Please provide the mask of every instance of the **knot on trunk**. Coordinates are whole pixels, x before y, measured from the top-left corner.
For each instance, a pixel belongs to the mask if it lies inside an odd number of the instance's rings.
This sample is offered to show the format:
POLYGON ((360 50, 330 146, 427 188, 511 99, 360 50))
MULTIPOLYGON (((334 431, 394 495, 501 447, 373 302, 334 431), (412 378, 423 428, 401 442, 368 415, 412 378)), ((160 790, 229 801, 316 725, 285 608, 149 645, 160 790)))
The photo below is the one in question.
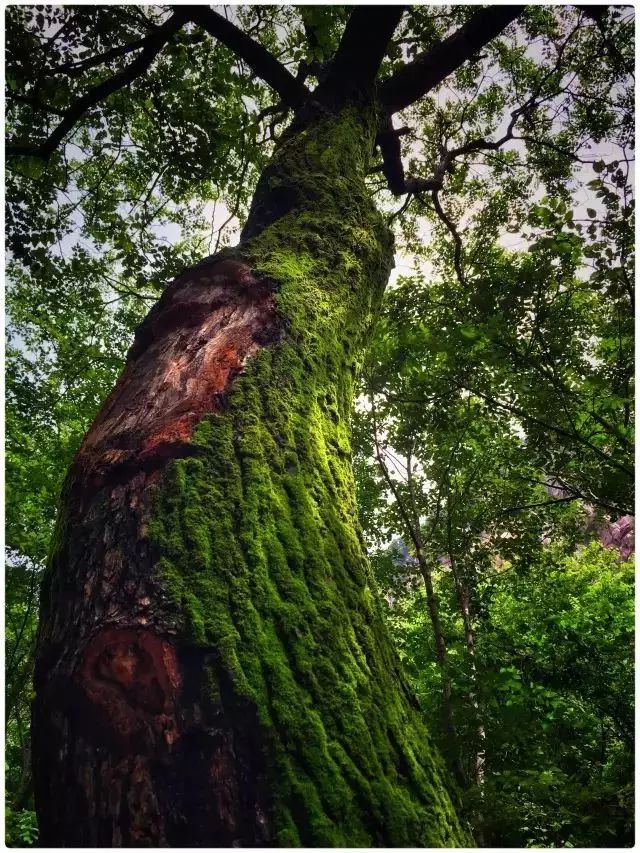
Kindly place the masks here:
POLYGON ((145 733, 151 734, 154 741, 159 737, 169 746, 178 738, 177 701, 182 682, 175 649, 170 642, 147 631, 108 628, 101 631, 92 641, 85 652, 80 673, 80 683, 86 697, 99 708, 103 723, 116 735, 127 739, 145 733))

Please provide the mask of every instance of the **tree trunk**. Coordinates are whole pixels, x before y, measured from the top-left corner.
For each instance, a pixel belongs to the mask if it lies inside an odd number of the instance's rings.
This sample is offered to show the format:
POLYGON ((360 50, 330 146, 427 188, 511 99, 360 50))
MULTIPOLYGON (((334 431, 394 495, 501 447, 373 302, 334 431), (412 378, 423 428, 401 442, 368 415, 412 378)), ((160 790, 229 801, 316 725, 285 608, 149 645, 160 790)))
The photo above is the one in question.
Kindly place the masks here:
MULTIPOLYGON (((451 516, 448 508, 447 525, 448 549, 449 562, 455 585, 463 627, 469 667, 470 683, 471 687, 468 693, 468 700, 473 710, 475 719, 476 737, 475 754, 472 774, 474 784, 478 786, 479 794, 481 801, 484 795, 483 791, 486 756, 486 733, 479 701, 479 678, 476 664, 475 639, 470 603, 469 588, 460 571, 457 559, 454 555, 451 516)), ((476 837, 477 843, 481 843, 480 838, 476 837)))
POLYGON ((442 709, 445 735, 447 740, 447 751, 443 750, 458 785, 464 788, 467 782, 461 758, 460 743, 453 711, 452 696, 452 685, 447 658, 447 649, 439 613, 437 598, 433 585, 431 568, 420 549, 417 557, 424 584, 428 612, 432 627, 437 662, 439 667, 442 680, 442 709))
POLYGON ((373 110, 348 107, 288 136, 261 178, 241 243, 181 275, 167 290, 138 330, 123 374, 85 438, 66 481, 52 556, 43 588, 33 723, 36 800, 43 846, 456 846, 468 841, 455 816, 436 755, 398 668, 359 533, 350 458, 349 415, 360 354, 392 265, 392 241, 365 189, 364 176, 375 130, 373 110))

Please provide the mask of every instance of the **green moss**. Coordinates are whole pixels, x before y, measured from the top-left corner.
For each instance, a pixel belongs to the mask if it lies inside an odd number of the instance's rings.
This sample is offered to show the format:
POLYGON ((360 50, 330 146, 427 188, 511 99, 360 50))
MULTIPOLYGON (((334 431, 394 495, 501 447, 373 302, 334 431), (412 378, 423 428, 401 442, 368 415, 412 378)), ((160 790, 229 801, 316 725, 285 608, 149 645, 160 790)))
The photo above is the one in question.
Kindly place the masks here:
POLYGON ((239 697, 254 704, 269 746, 269 770, 275 840, 281 846, 457 846, 469 841, 458 824, 442 779, 442 769, 423 726, 401 687, 398 665, 384 624, 371 571, 359 538, 349 439, 349 416, 360 355, 393 261, 391 239, 365 188, 364 178, 374 125, 370 118, 349 110, 288 140, 277 153, 262 182, 285 190, 298 201, 292 209, 238 249, 257 273, 275 282, 277 307, 288 331, 283 341, 259 352, 233 386, 225 412, 202 422, 193 438, 201 453, 173 463, 157 491, 150 537, 163 555, 158 568, 180 635, 192 644, 216 650, 220 669, 239 697))

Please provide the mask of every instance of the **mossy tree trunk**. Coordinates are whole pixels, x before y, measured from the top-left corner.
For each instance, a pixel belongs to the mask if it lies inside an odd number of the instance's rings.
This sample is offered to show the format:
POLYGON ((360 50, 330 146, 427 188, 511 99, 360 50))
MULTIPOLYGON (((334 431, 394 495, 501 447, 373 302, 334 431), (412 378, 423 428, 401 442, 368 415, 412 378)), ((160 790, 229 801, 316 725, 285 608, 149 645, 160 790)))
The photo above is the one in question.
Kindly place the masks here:
POLYGON ((350 107, 310 122, 283 143, 261 179, 240 246, 203 262, 174 281, 139 329, 124 372, 85 439, 67 478, 52 557, 43 591, 34 712, 35 782, 42 845, 54 846, 285 846, 453 846, 466 843, 445 786, 440 764, 399 671, 359 532, 350 457, 349 416, 360 357, 392 265, 392 241, 363 184, 375 128, 373 109, 350 107))

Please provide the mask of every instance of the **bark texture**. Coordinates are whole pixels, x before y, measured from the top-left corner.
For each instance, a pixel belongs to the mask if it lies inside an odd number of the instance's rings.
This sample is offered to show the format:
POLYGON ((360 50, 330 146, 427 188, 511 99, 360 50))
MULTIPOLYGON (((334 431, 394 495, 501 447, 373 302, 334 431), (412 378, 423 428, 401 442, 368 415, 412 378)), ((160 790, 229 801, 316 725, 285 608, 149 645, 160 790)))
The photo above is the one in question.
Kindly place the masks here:
POLYGON ((53 553, 43 592, 34 713, 35 781, 43 846, 463 846, 469 840, 457 822, 438 759, 399 671, 359 532, 350 457, 349 415, 360 354, 392 265, 392 241, 365 188, 364 177, 376 127, 373 110, 345 108, 339 115, 318 119, 284 141, 261 179, 241 244, 185 273, 171 285, 140 328, 122 376, 85 439, 67 479, 53 553))

